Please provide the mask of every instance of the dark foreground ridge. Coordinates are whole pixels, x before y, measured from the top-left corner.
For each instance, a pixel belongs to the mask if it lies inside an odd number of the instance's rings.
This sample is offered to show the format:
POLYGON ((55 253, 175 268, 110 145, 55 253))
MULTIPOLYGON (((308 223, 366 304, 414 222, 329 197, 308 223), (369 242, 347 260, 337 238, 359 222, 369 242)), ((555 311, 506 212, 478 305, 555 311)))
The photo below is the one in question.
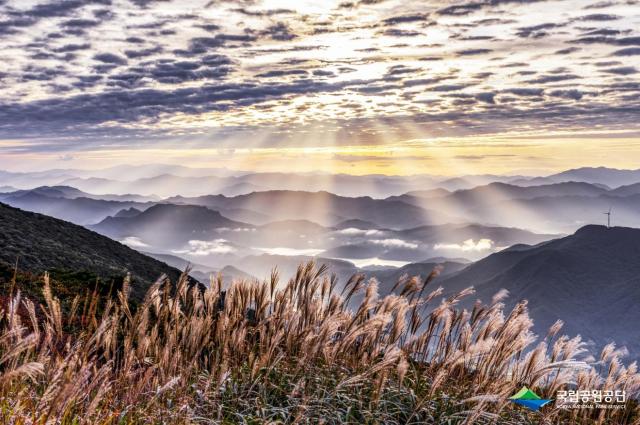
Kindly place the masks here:
POLYGON ((132 277, 132 298, 140 300, 150 285, 163 273, 168 275, 172 280, 176 280, 181 272, 177 269, 140 253, 120 243, 80 226, 44 215, 20 210, 0 203, 0 240, 2 244, 0 251, 0 261, 13 266, 18 259, 18 270, 39 274, 53 269, 77 272, 87 271, 107 280, 124 277, 128 271, 132 277))

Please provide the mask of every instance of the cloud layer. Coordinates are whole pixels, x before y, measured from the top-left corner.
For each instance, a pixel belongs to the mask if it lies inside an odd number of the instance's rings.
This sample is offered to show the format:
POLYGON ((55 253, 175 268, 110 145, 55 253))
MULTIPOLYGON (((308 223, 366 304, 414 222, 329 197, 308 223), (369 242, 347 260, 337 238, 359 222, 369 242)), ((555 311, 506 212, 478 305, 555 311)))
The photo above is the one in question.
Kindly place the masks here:
POLYGON ((229 139, 238 145, 254 130, 269 128, 275 136, 261 142, 268 145, 295 144, 312 132, 333 132, 339 144, 377 143, 391 136, 397 138, 453 136, 543 130, 637 130, 640 107, 640 31, 640 6, 636 0, 590 1, 563 0, 553 1, 489 0, 450 3, 444 8, 441 1, 236 1, 68 0, 18 1, 0 2, 0 55, 4 65, 0 74, 0 140, 29 140, 3 145, 14 152, 70 151, 171 140, 178 141, 214 133, 218 136, 196 143, 216 146, 229 139))

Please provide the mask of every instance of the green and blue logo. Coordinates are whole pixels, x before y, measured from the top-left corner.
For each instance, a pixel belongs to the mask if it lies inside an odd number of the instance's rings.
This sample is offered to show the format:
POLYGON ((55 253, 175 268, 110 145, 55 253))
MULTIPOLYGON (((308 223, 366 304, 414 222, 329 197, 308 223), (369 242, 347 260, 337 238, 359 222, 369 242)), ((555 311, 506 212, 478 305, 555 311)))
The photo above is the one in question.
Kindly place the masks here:
POLYGON ((545 405, 551 402, 551 399, 543 399, 534 392, 525 386, 509 399, 513 402, 534 411, 538 411, 545 405))

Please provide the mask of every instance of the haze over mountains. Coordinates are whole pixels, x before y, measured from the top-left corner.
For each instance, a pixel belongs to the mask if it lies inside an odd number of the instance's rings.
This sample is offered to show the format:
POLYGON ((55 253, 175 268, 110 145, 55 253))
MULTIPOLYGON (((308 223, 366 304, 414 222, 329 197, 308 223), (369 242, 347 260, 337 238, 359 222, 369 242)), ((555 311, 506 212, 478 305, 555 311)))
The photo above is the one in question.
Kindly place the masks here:
MULTIPOLYGON (((0 202, 22 209, 37 212, 81 225, 102 235, 71 224, 2 206, 4 235, 16 236, 6 230, 12 227, 44 243, 31 257, 24 257, 24 267, 35 270, 53 267, 56 260, 70 267, 95 266, 100 273, 129 269, 147 282, 162 269, 174 274, 191 263, 193 276, 205 283, 211 274, 222 273, 227 284, 232 278, 265 278, 276 266, 284 277, 293 274, 300 263, 311 260, 328 265, 343 284, 356 272, 379 279, 381 292, 387 292, 403 276, 427 277, 436 266, 442 270, 437 282, 449 293, 474 285, 479 298, 488 299, 504 287, 512 293, 509 303, 528 298, 540 334, 557 319, 565 320, 569 333, 580 333, 599 346, 613 339, 639 352, 640 341, 622 320, 638 301, 637 256, 640 252, 640 230, 622 227, 608 228, 590 225, 607 223, 605 213, 611 209, 614 226, 640 227, 640 171, 599 168, 571 170, 549 176, 470 176, 446 178, 425 175, 404 177, 313 174, 295 175, 275 173, 241 174, 224 170, 191 169, 186 167, 142 166, 91 171, 55 170, 32 173, 0 173, 0 202), (55 245, 46 228, 54 229, 62 244, 55 245), (72 253, 90 253, 76 258, 72 253), (610 305, 616 309, 607 317, 610 305)), ((32 248, 23 242, 4 252, 6 262, 32 248)))
POLYGON ((42 213, 88 227, 137 249, 159 254, 174 255, 217 269, 230 265, 238 265, 243 257, 260 255, 313 256, 346 260, 360 267, 375 265, 396 267, 434 257, 459 257, 475 260, 517 243, 533 244, 574 231, 585 224, 605 222, 604 212, 612 208, 614 224, 640 227, 640 171, 599 168, 583 168, 541 177, 479 175, 448 178, 425 175, 410 176, 303 174, 294 176, 284 173, 240 173, 222 169, 195 169, 182 166, 147 165, 127 167, 121 166, 98 170, 54 170, 25 173, 0 172, 2 190, 0 201, 22 209, 42 213))
POLYGON ((20 189, 31 189, 35 187, 58 185, 70 186, 95 194, 125 194, 134 191, 140 195, 168 197, 180 195, 189 197, 216 194, 231 196, 257 191, 274 190, 326 191, 343 196, 371 196, 377 198, 384 198, 412 191, 440 188, 453 191, 496 182, 508 183, 518 186, 533 186, 567 182, 582 182, 602 185, 612 188, 640 182, 640 170, 621 170, 602 167, 594 168, 585 167, 545 176, 499 175, 473 175, 453 177, 432 176, 426 174, 407 176, 368 175, 360 176, 343 174, 313 173, 299 173, 293 178, 291 173, 249 173, 217 168, 191 168, 177 165, 151 164, 153 165, 119 166, 94 170, 62 169, 31 172, 14 172, 0 171, 0 181, 5 185, 20 189))
POLYGON ((350 222, 349 227, 337 226, 323 226, 307 220, 286 220, 259 225, 229 220, 216 211, 202 206, 186 205, 158 204, 134 216, 124 217, 110 217, 90 228, 108 236, 142 248, 182 255, 194 261, 207 263, 215 267, 236 263, 242 256, 263 254, 288 255, 320 255, 331 258, 347 259, 357 264, 361 259, 364 266, 371 259, 388 260, 388 264, 412 262, 439 255, 452 256, 462 253, 471 258, 478 258, 500 247, 506 247, 516 243, 537 243, 548 239, 551 235, 542 235, 518 229, 464 224, 430 225, 398 230, 350 222))

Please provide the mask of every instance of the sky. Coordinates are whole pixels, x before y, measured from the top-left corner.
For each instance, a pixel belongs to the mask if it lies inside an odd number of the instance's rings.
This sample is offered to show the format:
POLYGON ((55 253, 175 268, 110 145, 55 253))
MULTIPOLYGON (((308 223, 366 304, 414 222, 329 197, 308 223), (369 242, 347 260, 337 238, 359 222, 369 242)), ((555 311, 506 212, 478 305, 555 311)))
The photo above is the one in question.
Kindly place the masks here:
POLYGON ((50 1, 0 0, 0 168, 12 170, 51 168, 88 168, 122 164, 167 163, 257 171, 319 171, 358 174, 536 174, 583 166, 638 168, 640 153, 640 2, 633 0, 464 0, 460 1, 364 0, 341 1, 275 0, 54 0, 50 1))

